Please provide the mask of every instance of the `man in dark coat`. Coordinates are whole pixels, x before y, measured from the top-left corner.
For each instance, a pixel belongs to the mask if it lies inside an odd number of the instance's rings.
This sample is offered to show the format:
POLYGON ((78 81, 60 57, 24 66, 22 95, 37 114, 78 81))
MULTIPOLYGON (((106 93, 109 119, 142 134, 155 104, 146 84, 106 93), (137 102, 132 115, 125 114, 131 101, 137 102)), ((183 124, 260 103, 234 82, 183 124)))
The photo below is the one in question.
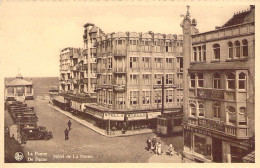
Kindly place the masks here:
POLYGON ((64 132, 65 134, 65 140, 68 140, 69 139, 68 134, 69 134, 69 130, 66 128, 64 132))
POLYGON ((71 126, 72 124, 70 120, 69 120, 68 124, 69 132, 71 130, 71 126))
POLYGON ((151 143, 152 143, 150 138, 149 136, 146 142, 147 144, 147 150, 150 151, 151 147, 151 143))

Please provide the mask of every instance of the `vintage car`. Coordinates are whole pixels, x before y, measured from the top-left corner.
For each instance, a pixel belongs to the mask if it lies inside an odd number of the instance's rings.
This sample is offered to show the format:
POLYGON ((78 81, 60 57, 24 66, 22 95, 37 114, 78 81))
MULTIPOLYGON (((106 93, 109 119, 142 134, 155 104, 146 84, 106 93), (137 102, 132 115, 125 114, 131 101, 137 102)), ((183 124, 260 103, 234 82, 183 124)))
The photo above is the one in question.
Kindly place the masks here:
POLYGON ((22 123, 33 122, 37 122, 38 121, 38 117, 36 116, 16 116, 18 117, 14 118, 15 123, 19 123, 17 122, 22 123))
POLYGON ((41 140, 43 139, 48 140, 52 138, 53 137, 52 132, 49 131, 45 128, 47 127, 39 126, 35 126, 31 127, 24 127, 21 131, 21 132, 25 137, 26 140, 41 140))

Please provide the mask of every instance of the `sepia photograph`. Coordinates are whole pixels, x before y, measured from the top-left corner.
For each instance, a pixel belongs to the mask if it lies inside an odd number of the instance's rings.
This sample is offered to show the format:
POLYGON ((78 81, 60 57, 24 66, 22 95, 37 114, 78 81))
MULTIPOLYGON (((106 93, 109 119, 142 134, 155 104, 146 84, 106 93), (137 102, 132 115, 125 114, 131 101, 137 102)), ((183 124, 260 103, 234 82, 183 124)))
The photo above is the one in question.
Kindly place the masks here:
POLYGON ((9 163, 100 163, 250 163, 255 163, 255 21, 255 3, 212 3, 201 5, 194 3, 138 3, 95 1, 28 1, 0 1, 0 19, 1 72, 3 100, 3 118, 1 126, 3 132, 3 161, 7 168, 9 163))

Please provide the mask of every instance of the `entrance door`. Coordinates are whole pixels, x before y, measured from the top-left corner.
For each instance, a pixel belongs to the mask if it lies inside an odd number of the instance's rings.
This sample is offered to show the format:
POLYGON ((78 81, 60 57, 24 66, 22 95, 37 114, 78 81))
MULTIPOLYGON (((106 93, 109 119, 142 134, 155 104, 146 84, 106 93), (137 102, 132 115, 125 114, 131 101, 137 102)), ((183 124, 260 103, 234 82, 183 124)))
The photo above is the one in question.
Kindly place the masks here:
POLYGON ((222 140, 217 138, 212 138, 212 148, 213 162, 221 163, 222 161, 222 140))

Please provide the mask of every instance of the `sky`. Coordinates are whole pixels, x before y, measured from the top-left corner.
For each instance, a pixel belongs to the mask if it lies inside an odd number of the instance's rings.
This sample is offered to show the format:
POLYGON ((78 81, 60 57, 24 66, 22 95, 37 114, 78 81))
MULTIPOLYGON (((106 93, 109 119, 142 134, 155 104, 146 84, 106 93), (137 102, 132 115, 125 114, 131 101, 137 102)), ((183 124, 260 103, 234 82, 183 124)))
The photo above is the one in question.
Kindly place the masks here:
MULTIPOLYGON (((59 50, 66 47, 78 47, 83 48, 83 25, 86 23, 93 23, 99 27, 106 33, 122 31, 123 32, 127 31, 142 32, 153 31, 154 33, 177 34, 181 34, 182 30, 180 26, 182 19, 180 15, 186 13, 186 3, 108 3, 96 1, 95 3, 76 2, 63 0, 65 1, 47 1, 43 2, 39 1, 36 3, 28 1, 21 3, 17 1, 11 2, 7 1, 1 2, 0 7, 0 64, 4 77, 15 77, 20 71, 24 77, 52 77, 59 76, 59 50)), ((221 26, 233 16, 234 12, 249 9, 249 4, 228 3, 210 4, 199 5, 195 3, 190 3, 190 10, 191 17, 197 19, 197 28, 202 32, 214 30, 216 26, 221 26)))

